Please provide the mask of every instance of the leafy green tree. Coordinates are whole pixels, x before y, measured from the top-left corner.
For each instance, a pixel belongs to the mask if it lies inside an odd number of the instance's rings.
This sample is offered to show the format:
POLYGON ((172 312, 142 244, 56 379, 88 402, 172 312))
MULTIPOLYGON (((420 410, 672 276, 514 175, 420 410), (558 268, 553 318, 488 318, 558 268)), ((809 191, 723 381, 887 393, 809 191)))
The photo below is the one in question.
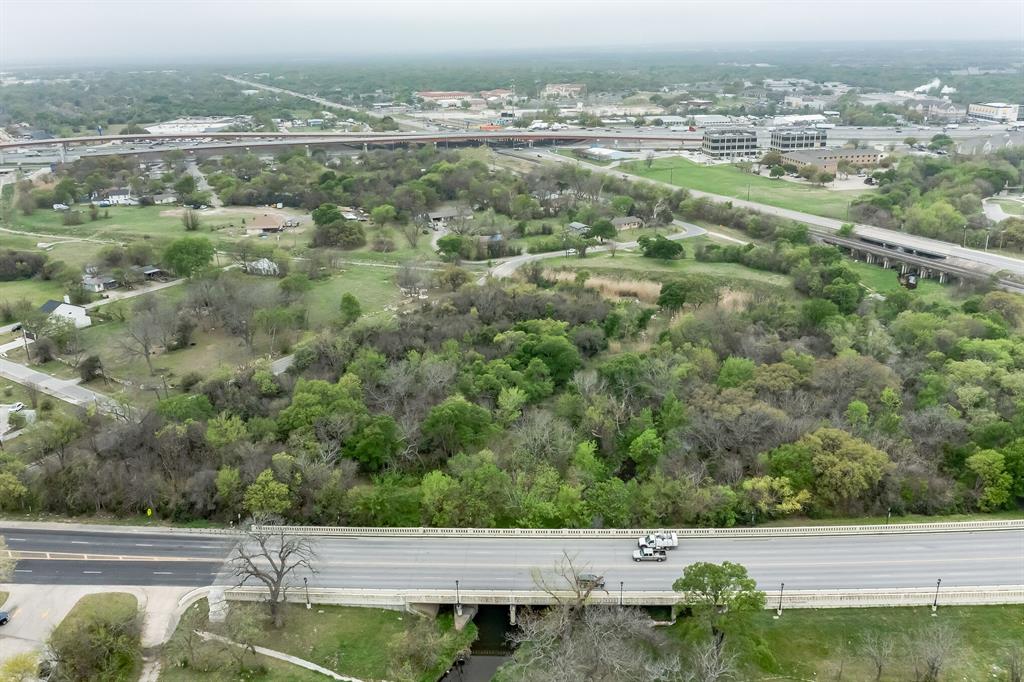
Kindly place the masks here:
POLYGON ((240 417, 227 412, 223 412, 217 416, 207 420, 205 437, 210 446, 218 450, 230 446, 247 439, 248 433, 245 423, 240 417))
POLYGON ((489 411, 468 401, 461 394, 449 398, 432 408, 422 425, 421 430, 428 446, 439 449, 448 454, 453 454, 465 448, 482 445, 492 432, 492 420, 489 411))
POLYGON ((627 484, 615 476, 606 480, 601 480, 586 489, 584 498, 591 521, 600 527, 621 528, 631 527, 636 501, 636 483, 627 484))
POLYGON ((978 492, 978 507, 981 511, 988 512, 1009 508, 1012 498, 1013 477, 1005 469, 1005 460, 1004 455, 994 450, 982 450, 967 458, 965 463, 968 470, 976 477, 976 488, 978 492))
POLYGON ((339 208, 335 204, 325 203, 312 211, 311 215, 316 226, 322 226, 342 220, 343 216, 339 208))
POLYGON ((786 170, 780 165, 774 165, 770 168, 769 173, 770 177, 775 178, 780 178, 786 174, 786 170))
POLYGON ((845 418, 853 431, 860 431, 866 428, 869 422, 869 408, 865 402, 858 400, 853 400, 848 405, 845 414, 845 418))
POLYGON ((357 298, 349 292, 342 295, 339 306, 339 323, 342 327, 346 327, 358 320, 362 313, 361 307, 357 298))
POLYGON ((371 220, 378 226, 383 226, 394 221, 397 217, 397 211, 394 206, 387 204, 382 204, 372 209, 370 213, 371 220))
POLYGON ((756 589, 756 582, 742 565, 726 561, 721 564, 705 562, 696 562, 685 567, 682 576, 673 582, 673 590, 681 594, 680 604, 687 606, 709 623, 717 645, 721 646, 725 634, 718 626, 728 614, 759 611, 765 607, 765 593, 756 589))
POLYGON ((634 461, 641 472, 650 471, 657 463, 664 451, 664 443, 655 429, 650 428, 643 431, 631 441, 628 450, 628 457, 634 461))
POLYGON ((365 230, 359 222, 346 220, 337 220, 326 224, 316 226, 311 243, 312 247, 334 247, 346 250, 350 250, 362 247, 366 244, 366 237, 365 230))
POLYGON ((296 384, 290 405, 279 413, 277 421, 279 431, 284 435, 301 428, 310 427, 333 414, 341 414, 358 418, 366 414, 366 407, 362 400, 360 380, 353 374, 345 374, 336 384, 320 380, 310 380, 300 379, 296 384))
POLYGON ((740 485, 743 504, 747 512, 755 514, 762 519, 770 519, 797 513, 803 510, 804 506, 810 499, 810 493, 805 490, 794 490, 787 478, 783 477, 763 476, 745 479, 740 485))
POLYGON ((639 237, 638 244, 644 257, 654 258, 668 260, 683 258, 685 257, 685 249, 683 245, 676 241, 670 240, 662 235, 656 235, 652 237, 648 236, 639 237))
POLYGON ((730 356, 723 361, 717 380, 717 385, 721 388, 736 388, 752 380, 754 376, 755 367, 755 363, 749 359, 730 356))
POLYGON ((244 508, 253 515, 282 515, 292 507, 292 500, 288 485, 277 481, 271 469, 265 469, 257 477, 245 490, 243 501, 244 508))
POLYGON ((493 453, 483 450, 473 455, 459 454, 450 461, 451 475, 435 470, 424 476, 421 486, 425 521, 431 525, 449 527, 494 527, 507 513, 506 509, 509 489, 511 484, 508 474, 497 466, 493 453))
POLYGON ((612 239, 616 236, 617 232, 611 221, 602 218, 589 227, 587 235, 592 238, 597 238, 602 243, 607 239, 612 239))
POLYGON ((243 499, 243 486, 239 469, 235 467, 226 466, 218 469, 215 481, 215 486, 220 507, 231 516, 240 510, 243 499))
POLYGON ((346 456, 359 462, 365 471, 376 471, 382 468, 394 457, 399 453, 401 446, 401 435, 397 424, 390 415, 379 415, 370 418, 352 437, 346 444, 345 451, 346 456))
POLYGON ((464 239, 461 235, 453 234, 449 234, 438 239, 436 243, 439 252, 443 259, 454 262, 461 258, 464 243, 464 239))
POLYGON ((833 301, 815 298, 804 302, 801 306, 800 312, 802 321, 809 327, 814 328, 820 328, 826 320, 839 314, 839 308, 833 301))
POLYGON ((214 248, 211 242, 203 237, 184 237, 171 242, 163 253, 163 261, 174 274, 183 277, 189 277, 207 267, 213 259, 214 248))
POLYGON ((449 264, 437 276, 439 285, 452 289, 450 291, 456 291, 470 280, 470 272, 453 264, 449 264))

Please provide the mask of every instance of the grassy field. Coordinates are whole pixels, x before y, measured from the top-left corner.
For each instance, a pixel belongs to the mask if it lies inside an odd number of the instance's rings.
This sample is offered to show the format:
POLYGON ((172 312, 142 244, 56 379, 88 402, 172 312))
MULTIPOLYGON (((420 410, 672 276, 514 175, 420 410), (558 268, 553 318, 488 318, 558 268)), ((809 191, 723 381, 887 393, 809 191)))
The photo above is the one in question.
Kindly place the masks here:
MULTIPOLYGON (((862 648, 864 634, 875 633, 893 641, 895 646, 880 678, 886 682, 902 682, 913 678, 912 655, 915 645, 907 637, 929 637, 929 628, 944 624, 954 628, 958 639, 943 667, 941 680, 1007 679, 997 671, 1005 670, 1007 648, 1024 642, 1024 610, 1021 606, 945 607, 940 606, 938 616, 932 619, 929 607, 851 609, 789 610, 779 619, 773 619, 774 612, 768 610, 752 615, 744 627, 726 636, 726 647, 732 646, 739 655, 742 680, 874 680, 874 671, 862 648)), ((681 620, 671 629, 681 634, 693 624, 681 620)))
POLYGON ((992 201, 1001 207, 1005 213, 1018 216, 1024 216, 1024 202, 1007 199, 993 199, 992 201))
POLYGON ((622 171, 688 188, 813 214, 838 219, 846 219, 849 204, 865 190, 849 190, 841 191, 777 180, 747 173, 731 165, 702 166, 683 158, 662 158, 655 160, 649 169, 644 162, 633 162, 619 166, 622 171))
MULTIPOLYGON (((139 605, 135 596, 129 593, 115 592, 106 592, 87 595, 81 598, 68 613, 63 620, 54 630, 55 635, 63 630, 94 621, 110 623, 123 622, 138 616, 139 605)), ((141 665, 141 656, 134 671, 128 671, 126 675, 113 677, 108 676, 103 678, 109 682, 118 682, 122 680, 133 680, 138 678, 138 669, 141 665)))
MULTIPOLYGON (((316 606, 309 611, 302 604, 288 604, 286 615, 286 625, 281 631, 268 627, 254 643, 258 645, 311 661, 340 674, 369 680, 390 679, 397 657, 395 643, 416 624, 422 623, 417 616, 394 611, 354 607, 316 606)), ((456 652, 469 645, 476 636, 476 627, 470 624, 462 633, 454 633, 451 614, 441 616, 430 624, 441 638, 438 665, 415 672, 422 682, 434 682, 448 668, 456 652)), ((324 677, 308 677, 304 670, 260 655, 259 663, 267 666, 267 674, 245 678, 270 682, 303 682, 324 677)), ((175 667, 166 659, 161 681, 198 680, 216 682, 238 679, 232 675, 201 673, 175 667)), ((192 607, 204 615, 208 607, 204 599, 192 607)))
MULTIPOLYGON (((564 257, 542 260, 545 267, 553 269, 563 268, 576 270, 584 269, 596 275, 618 274, 630 277, 661 280, 670 279, 672 275, 702 274, 729 282, 740 282, 756 284, 768 284, 785 287, 791 286, 792 280, 786 275, 755 270, 739 264, 700 262, 691 258, 668 261, 646 258, 635 252, 627 252, 619 251, 614 257, 605 252, 596 253, 584 259, 564 257)), ((684 240, 691 257, 695 240, 684 240)))
POLYGON ((309 321, 312 328, 327 326, 339 314, 339 304, 342 296, 348 292, 358 299, 364 313, 380 312, 386 306, 398 304, 402 296, 395 281, 396 268, 371 265, 347 265, 342 266, 341 271, 324 281, 315 283, 312 291, 308 294, 309 306, 309 321))
MULTIPOLYGON (((897 271, 858 261, 846 259, 845 264, 859 275, 863 284, 872 291, 884 295, 898 291, 903 289, 897 280, 897 271)), ((929 279, 918 279, 918 288, 912 292, 917 296, 929 301, 953 302, 958 296, 958 287, 948 284, 940 284, 937 280, 929 279)))

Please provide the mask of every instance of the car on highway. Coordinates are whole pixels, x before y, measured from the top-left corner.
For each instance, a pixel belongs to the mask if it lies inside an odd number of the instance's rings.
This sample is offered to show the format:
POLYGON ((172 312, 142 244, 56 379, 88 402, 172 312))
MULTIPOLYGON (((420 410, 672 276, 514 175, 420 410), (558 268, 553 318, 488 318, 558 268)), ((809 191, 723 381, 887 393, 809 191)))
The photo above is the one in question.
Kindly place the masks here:
POLYGON ((579 587, 586 589, 599 589, 604 588, 606 582, 604 577, 591 573, 581 573, 577 575, 577 583, 579 587))
POLYGON ((678 535, 674 532, 656 532, 644 536, 638 539, 637 544, 640 549, 651 548, 660 550, 665 549, 675 549, 678 545, 678 535))
POLYGON ((25 407, 24 403, 19 401, 12 404, 9 408, 9 412, 17 412, 23 410, 25 407))
POLYGON ((0 626, 6 625, 10 621, 10 616, 9 612, 5 611, 0 611, 0 626))
POLYGON ((657 549, 650 547, 643 547, 633 551, 632 556, 634 562, 649 561, 653 561, 662 562, 667 560, 667 551, 663 549, 657 549))

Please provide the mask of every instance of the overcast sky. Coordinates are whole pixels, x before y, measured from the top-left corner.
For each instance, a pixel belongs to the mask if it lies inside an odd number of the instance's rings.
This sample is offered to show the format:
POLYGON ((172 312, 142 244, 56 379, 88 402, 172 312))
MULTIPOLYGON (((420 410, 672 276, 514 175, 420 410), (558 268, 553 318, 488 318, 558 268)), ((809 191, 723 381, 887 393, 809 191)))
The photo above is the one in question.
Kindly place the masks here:
POLYGON ((692 47, 714 43, 877 40, 1012 40, 1024 44, 1024 1, 1018 0, 485 0, 0 0, 0 71, 6 65, 45 63, 164 62, 321 56, 339 56, 485 51, 555 50, 577 48, 692 47))

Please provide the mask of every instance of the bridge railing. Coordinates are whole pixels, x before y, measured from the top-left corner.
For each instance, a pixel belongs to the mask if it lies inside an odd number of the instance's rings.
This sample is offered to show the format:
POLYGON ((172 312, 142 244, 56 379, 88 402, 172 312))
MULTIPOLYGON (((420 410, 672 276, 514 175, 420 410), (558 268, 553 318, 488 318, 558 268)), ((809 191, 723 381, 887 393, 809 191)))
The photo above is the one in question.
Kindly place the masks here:
MULTIPOLYGON (((453 604, 476 605, 507 605, 540 606, 558 603, 554 595, 538 590, 459 590, 430 589, 412 590, 381 589, 309 588, 308 592, 300 587, 287 591, 287 601, 302 603, 308 595, 310 603, 388 608, 404 608, 413 604, 453 604)), ((802 590, 785 590, 781 596, 783 608, 837 608, 930 606, 936 599, 935 587, 891 589, 802 590)), ((940 606, 963 605, 1010 604, 1024 603, 1024 585, 1010 586, 971 586, 940 589, 937 602, 940 606)), ((670 606, 680 602, 681 595, 673 591, 619 591, 613 590, 593 592, 588 603, 609 605, 670 606)), ((265 587, 229 587, 223 591, 228 600, 263 601, 267 594, 265 587)), ((780 591, 766 591, 766 608, 774 609, 779 606, 780 591)), ((573 595, 568 592, 557 596, 563 600, 571 600, 573 595)))
POLYGON ((457 528, 313 526, 254 526, 255 529, 313 536, 375 537, 447 537, 480 538, 594 538, 634 538, 653 532, 676 532, 680 538, 778 537, 901 534, 994 531, 1024 530, 1024 519, 1017 520, 973 521, 863 525, 799 526, 741 527, 733 528, 689 528, 593 529, 457 528))

